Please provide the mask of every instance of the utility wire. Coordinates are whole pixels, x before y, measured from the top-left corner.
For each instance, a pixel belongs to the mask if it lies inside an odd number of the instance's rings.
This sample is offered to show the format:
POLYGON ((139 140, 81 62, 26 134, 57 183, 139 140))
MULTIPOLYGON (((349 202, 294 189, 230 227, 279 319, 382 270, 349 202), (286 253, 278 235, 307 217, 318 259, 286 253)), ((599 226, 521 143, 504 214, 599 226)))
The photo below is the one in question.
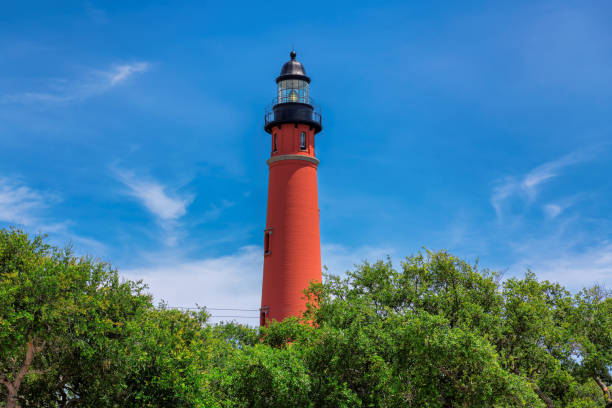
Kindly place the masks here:
POLYGON ((190 307, 170 306, 166 306, 166 308, 174 309, 189 310, 204 310, 202 309, 208 310, 229 311, 244 311, 248 312, 253 311, 259 311, 259 309, 250 309, 228 308, 222 308, 200 307, 190 307))
MULTIPOLYGON (((172 306, 164 305, 165 308, 170 309, 175 309, 188 311, 189 310, 195 310, 218 311, 224 312, 228 311, 249 312, 259 312, 261 309, 251 309, 229 308, 223 308, 201 307, 192 307, 172 306)), ((232 315, 210 315, 209 318, 230 318, 253 319, 259 319, 261 316, 254 316, 232 315)))

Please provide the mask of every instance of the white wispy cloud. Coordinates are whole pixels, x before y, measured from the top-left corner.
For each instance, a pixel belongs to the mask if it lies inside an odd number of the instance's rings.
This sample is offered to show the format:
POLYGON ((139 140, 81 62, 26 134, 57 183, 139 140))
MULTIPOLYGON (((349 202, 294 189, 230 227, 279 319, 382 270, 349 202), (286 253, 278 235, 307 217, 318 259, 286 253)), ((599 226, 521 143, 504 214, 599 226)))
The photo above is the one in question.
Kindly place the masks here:
POLYGON ((31 232, 48 234, 54 244, 62 246, 70 242, 76 245, 76 249, 82 252, 92 251, 98 255, 103 254, 106 249, 105 245, 99 241, 89 237, 79 235, 72 232, 70 227, 72 223, 68 220, 57 221, 48 215, 48 208, 52 205, 62 201, 57 194, 33 189, 19 180, 0 177, 0 223, 17 226, 31 232))
POLYGON ((0 221, 13 224, 32 225, 38 221, 38 213, 45 207, 48 200, 54 198, 50 195, 47 195, 32 189, 26 185, 6 178, 0 178, 0 221))
POLYGON ((544 206, 544 210, 548 218, 555 218, 559 215, 560 215, 563 210, 563 209, 560 205, 556 204, 548 204, 544 206))
POLYGON ((137 63, 117 66, 113 71, 108 72, 109 78, 109 83, 112 87, 126 80, 131 76, 136 73, 144 72, 149 69, 149 64, 144 62, 137 63))
POLYGON ((118 170, 115 173, 118 179, 129 188, 130 195, 136 198, 154 215, 162 221, 168 221, 175 220, 185 215, 188 206, 193 200, 193 196, 179 197, 175 195, 171 196, 167 191, 169 188, 156 181, 139 178, 135 176, 134 171, 118 170))
POLYGON ((597 194, 581 192, 576 194, 558 199, 553 202, 548 203, 543 206, 543 210, 545 214, 549 219, 553 219, 557 217, 564 212, 578 203, 582 201, 591 200, 597 200, 597 194))
POLYGON ((573 152, 558 159, 543 164, 530 171, 523 179, 520 185, 521 189, 527 194, 530 199, 534 199, 537 192, 538 187, 545 182, 553 178, 558 176, 563 169, 569 166, 583 162, 591 158, 590 152, 585 150, 573 152))
POLYGON ((179 219, 186 214, 188 206, 193 202, 194 195, 180 195, 176 192, 172 192, 172 188, 164 185, 157 181, 147 178, 137 177, 133 171, 114 169, 113 172, 118 180, 128 187, 128 194, 139 201, 157 220, 160 225, 168 232, 166 239, 167 245, 174 245, 177 238, 175 232, 179 219))
POLYGON ((519 260, 510 267, 510 271, 519 276, 528 269, 535 273, 539 279, 558 282, 572 290, 578 290, 584 287, 589 287, 596 283, 610 287, 612 283, 612 243, 605 241, 582 250, 573 250, 562 243, 556 248, 551 247, 550 243, 546 243, 547 248, 540 248, 537 244, 533 245, 530 254, 519 260))
MULTIPOLYGON (((585 149, 570 153, 558 159, 543 164, 533 169, 526 174, 518 177, 514 176, 507 177, 494 188, 490 201, 496 212, 498 218, 502 218, 504 204, 509 199, 513 197, 518 197, 529 203, 533 202, 536 198, 542 185, 560 175, 565 168, 584 162, 593 157, 593 149, 585 149)), ((561 213, 562 208, 553 206, 544 210, 549 214, 554 214, 553 218, 561 213)))
POLYGON ((38 91, 26 91, 17 93, 0 95, 0 104, 29 104, 33 103, 44 104, 57 104, 81 101, 107 92, 125 82, 131 77, 138 73, 142 73, 150 69, 150 63, 146 62, 135 62, 130 64, 115 64, 111 68, 104 70, 97 69, 86 72, 82 77, 74 79, 52 79, 48 80, 44 90, 38 91))

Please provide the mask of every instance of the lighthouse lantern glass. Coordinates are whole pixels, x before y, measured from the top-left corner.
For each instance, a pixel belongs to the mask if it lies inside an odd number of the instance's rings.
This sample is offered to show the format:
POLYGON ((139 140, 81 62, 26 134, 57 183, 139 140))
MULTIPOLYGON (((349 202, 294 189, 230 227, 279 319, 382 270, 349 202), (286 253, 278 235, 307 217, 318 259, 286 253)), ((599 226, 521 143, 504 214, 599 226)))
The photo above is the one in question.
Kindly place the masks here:
POLYGON ((305 80, 290 79, 278 82, 278 103, 296 102, 303 103, 309 103, 309 93, 308 84, 305 80))

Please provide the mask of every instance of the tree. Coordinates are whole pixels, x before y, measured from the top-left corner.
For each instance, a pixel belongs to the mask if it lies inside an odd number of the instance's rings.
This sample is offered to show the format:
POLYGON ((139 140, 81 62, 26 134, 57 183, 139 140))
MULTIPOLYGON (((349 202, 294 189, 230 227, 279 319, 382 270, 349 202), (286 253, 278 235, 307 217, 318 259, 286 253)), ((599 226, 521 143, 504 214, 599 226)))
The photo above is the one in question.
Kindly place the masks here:
POLYGON ((133 335, 135 341, 129 353, 135 357, 131 369, 124 378, 124 388, 115 401, 117 406, 126 407, 157 407, 172 408, 209 406, 213 405, 204 374, 217 348, 225 345, 220 341, 216 341, 211 334, 212 328, 206 326, 208 315, 205 310, 186 312, 168 309, 162 304, 158 310, 152 309, 145 312, 139 321, 140 330, 133 335))
POLYGON ((102 407, 109 396, 119 391, 117 380, 130 368, 123 357, 135 329, 134 321, 150 304, 150 297, 142 293, 144 287, 141 283, 121 282, 116 271, 106 264, 84 257, 76 257, 69 248, 60 250, 45 243, 41 235, 31 239, 20 230, 0 230, 0 381, 3 385, 7 408, 52 405, 63 407, 94 400, 102 407))
POLYGON ((312 286, 309 294, 318 306, 310 309, 305 318, 312 321, 315 327, 305 339, 294 343, 292 347, 303 348, 306 362, 313 377, 313 397, 316 406, 339 406, 336 401, 325 400, 331 391, 354 398, 363 406, 395 407, 508 406, 541 406, 537 397, 523 377, 507 372, 501 366, 495 349, 483 332, 498 321, 502 303, 494 275, 478 273, 465 263, 444 253, 408 258, 400 271, 396 271, 390 262, 367 263, 348 273, 345 279, 329 276, 326 284, 312 286))
POLYGON ((612 365, 612 298, 610 292, 599 286, 583 290, 575 296, 576 308, 572 311, 570 328, 574 334, 576 359, 578 363, 575 367, 575 372, 578 378, 594 381, 600 389, 606 404, 606 408, 612 407, 612 396, 609 389, 612 385, 612 377, 609 370, 612 365))
POLYGON ((295 348, 288 347, 278 348, 270 347, 264 344, 257 344, 239 349, 235 349, 223 365, 213 368, 210 378, 219 406, 227 407, 262 408, 313 407, 312 403, 309 398, 310 392, 310 378, 301 356, 295 348))
POLYGON ((571 407, 602 407, 607 403, 599 396, 594 396, 590 378, 606 380, 610 367, 610 342, 609 296, 582 295, 575 299, 562 286, 545 281, 539 282, 531 272, 522 279, 501 280, 499 275, 468 264, 442 251, 407 258, 398 272, 390 262, 366 263, 347 273, 346 279, 328 275, 326 284, 312 285, 308 292, 313 304, 303 318, 317 329, 302 331, 308 335, 292 335, 296 340, 291 347, 301 348, 312 379, 312 398, 317 400, 316 406, 341 406, 336 402, 325 401, 325 396, 342 386, 364 406, 450 406, 492 407, 516 406, 571 407))

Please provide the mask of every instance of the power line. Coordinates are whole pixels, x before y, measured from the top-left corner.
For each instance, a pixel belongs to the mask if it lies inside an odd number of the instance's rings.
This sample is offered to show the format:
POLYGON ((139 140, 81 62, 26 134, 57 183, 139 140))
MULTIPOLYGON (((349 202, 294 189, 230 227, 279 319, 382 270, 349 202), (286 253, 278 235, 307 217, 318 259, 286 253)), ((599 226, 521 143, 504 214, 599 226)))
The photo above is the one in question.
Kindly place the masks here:
POLYGON ((261 310, 259 309, 250 309, 228 308, 223 308, 201 307, 190 307, 170 306, 166 306, 164 307, 172 309, 191 310, 207 310, 228 311, 234 311, 257 312, 261 310))
MULTIPOLYGON (((231 312, 235 311, 240 312, 259 312, 261 309, 251 309, 229 308, 189 307, 162 305, 157 308, 164 309, 172 309, 185 311, 196 310, 212 311, 231 312)), ((259 315, 254 316, 244 315, 214 315, 210 314, 209 317, 212 318, 227 318, 250 319, 260 319, 259 315)))

